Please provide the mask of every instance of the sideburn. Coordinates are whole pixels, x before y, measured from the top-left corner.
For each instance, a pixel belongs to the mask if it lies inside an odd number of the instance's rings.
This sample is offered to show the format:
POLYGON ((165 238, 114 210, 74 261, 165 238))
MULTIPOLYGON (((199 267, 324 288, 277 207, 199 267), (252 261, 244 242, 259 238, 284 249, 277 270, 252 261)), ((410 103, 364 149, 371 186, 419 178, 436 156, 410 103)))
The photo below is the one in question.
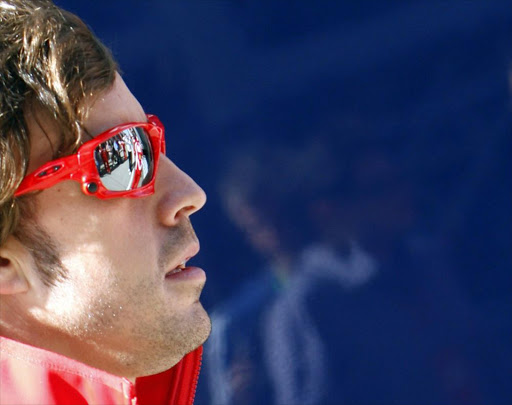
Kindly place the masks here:
POLYGON ((55 285, 57 281, 62 280, 67 278, 67 271, 64 267, 61 261, 59 251, 56 243, 52 237, 36 222, 34 214, 37 208, 35 200, 29 195, 21 198, 18 202, 20 210, 20 215, 19 222, 13 234, 30 252, 39 271, 43 283, 47 286, 55 285))

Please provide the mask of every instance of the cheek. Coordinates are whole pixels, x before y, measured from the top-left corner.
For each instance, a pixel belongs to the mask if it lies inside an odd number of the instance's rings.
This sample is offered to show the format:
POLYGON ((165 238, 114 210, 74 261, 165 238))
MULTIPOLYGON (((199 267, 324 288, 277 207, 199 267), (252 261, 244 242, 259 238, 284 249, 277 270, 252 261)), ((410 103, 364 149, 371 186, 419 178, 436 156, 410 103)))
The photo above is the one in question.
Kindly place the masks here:
POLYGON ((78 183, 68 181, 45 191, 37 196, 37 220, 43 228, 55 241, 60 251, 64 255, 76 256, 85 255, 111 256, 113 261, 118 256, 134 254, 143 246, 151 246, 153 238, 151 230, 152 224, 149 208, 149 204, 144 204, 144 199, 128 199, 124 198, 107 200, 100 200, 83 194, 78 183), (143 244, 144 239, 147 243, 143 244))
MULTIPOLYGON (((82 324, 87 328, 91 328, 91 322, 99 325, 105 322, 109 323, 119 319, 122 312, 125 317, 134 313, 134 297, 142 291, 147 295, 148 290, 154 292, 145 299, 150 299, 159 294, 155 285, 158 281, 156 267, 156 260, 151 260, 152 255, 148 250, 144 252, 130 245, 125 241, 118 238, 111 240, 112 244, 92 245, 88 246, 74 252, 70 251, 62 255, 61 260, 68 273, 68 277, 57 289, 53 290, 56 294, 49 299, 47 303, 52 303, 53 308, 48 308, 52 313, 59 314, 71 325, 78 325, 82 324)), ((140 297, 135 302, 141 302, 140 297)))
POLYGON ((157 249, 155 248, 154 237, 148 229, 140 227, 136 228, 130 223, 126 222, 115 226, 105 226, 105 223, 100 223, 98 229, 86 237, 83 236, 79 239, 67 244, 67 248, 62 250, 61 258, 63 266, 71 273, 77 276, 77 283, 84 284, 89 283, 96 288, 101 285, 103 290, 108 286, 113 289, 127 289, 147 278, 153 279, 158 272, 157 263, 157 249))
POLYGON ((100 200, 83 194, 77 183, 69 181, 40 193, 37 202, 38 222, 54 241, 59 252, 62 263, 77 283, 96 283, 96 285, 106 285, 115 280, 135 283, 140 278, 156 274, 157 268, 158 242, 149 201, 145 199, 122 199, 100 200))

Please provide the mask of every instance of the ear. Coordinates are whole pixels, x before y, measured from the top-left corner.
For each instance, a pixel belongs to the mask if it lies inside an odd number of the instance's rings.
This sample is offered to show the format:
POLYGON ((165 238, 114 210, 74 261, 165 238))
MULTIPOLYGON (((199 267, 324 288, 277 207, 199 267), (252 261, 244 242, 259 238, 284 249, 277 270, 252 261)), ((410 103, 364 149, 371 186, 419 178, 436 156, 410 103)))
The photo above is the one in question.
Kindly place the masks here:
POLYGON ((28 264, 24 258, 26 258, 28 253, 25 247, 13 236, 9 236, 5 243, 0 248, 0 295, 9 295, 27 292, 29 289, 29 284, 26 277, 25 271, 28 264))

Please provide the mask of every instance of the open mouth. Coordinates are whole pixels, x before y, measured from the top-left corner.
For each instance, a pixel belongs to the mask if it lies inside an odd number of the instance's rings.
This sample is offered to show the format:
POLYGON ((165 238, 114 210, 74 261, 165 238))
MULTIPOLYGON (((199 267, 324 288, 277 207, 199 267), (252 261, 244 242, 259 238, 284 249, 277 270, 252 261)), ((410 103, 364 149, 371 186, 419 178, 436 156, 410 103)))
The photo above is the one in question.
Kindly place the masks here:
POLYGON ((167 273, 166 272, 166 277, 171 275, 176 274, 180 272, 186 268, 186 264, 188 259, 181 263, 175 268, 167 273))
MULTIPOLYGON (((178 279, 180 274, 183 274, 183 276, 188 275, 185 279, 189 279, 193 274, 195 272, 191 271, 197 268, 187 264, 188 261, 195 256, 196 256, 199 251, 199 244, 197 241, 190 244, 183 248, 183 252, 182 256, 172 263, 175 267, 168 270, 165 274, 165 278, 174 278, 178 279)), ((171 268, 169 266, 167 269, 171 268)), ((183 279, 183 277, 180 278, 183 279)))

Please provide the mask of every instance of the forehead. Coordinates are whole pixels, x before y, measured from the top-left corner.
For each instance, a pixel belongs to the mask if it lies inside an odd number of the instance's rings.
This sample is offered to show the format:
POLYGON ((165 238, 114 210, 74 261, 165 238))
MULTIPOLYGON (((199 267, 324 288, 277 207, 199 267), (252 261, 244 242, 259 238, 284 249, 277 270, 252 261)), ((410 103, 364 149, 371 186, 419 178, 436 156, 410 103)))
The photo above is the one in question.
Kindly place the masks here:
MULTIPOLYGON (((112 87, 91 100, 84 102, 88 112, 83 124, 88 133, 94 136, 121 123, 146 121, 146 116, 140 104, 130 91, 119 74, 117 74, 112 87)), ((58 142, 59 129, 55 121, 43 112, 30 110, 26 111, 26 119, 31 141, 31 148, 28 172, 32 171, 53 158, 54 152, 54 147, 58 142)))
POLYGON ((96 135, 112 127, 128 122, 137 122, 146 121, 145 113, 140 104, 130 91, 119 74, 117 74, 114 82, 112 88, 95 98, 93 103, 89 107, 87 117, 83 125, 91 135, 96 135))

